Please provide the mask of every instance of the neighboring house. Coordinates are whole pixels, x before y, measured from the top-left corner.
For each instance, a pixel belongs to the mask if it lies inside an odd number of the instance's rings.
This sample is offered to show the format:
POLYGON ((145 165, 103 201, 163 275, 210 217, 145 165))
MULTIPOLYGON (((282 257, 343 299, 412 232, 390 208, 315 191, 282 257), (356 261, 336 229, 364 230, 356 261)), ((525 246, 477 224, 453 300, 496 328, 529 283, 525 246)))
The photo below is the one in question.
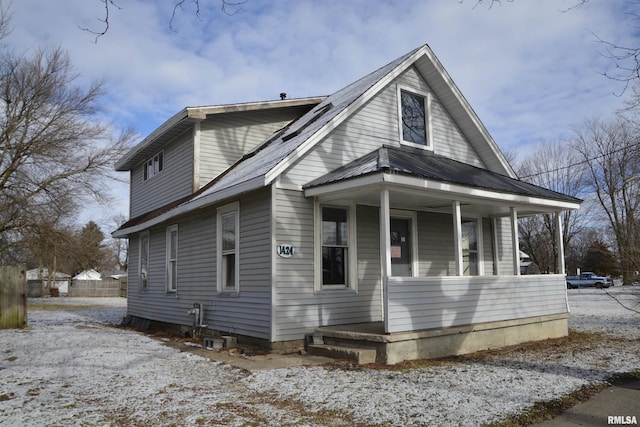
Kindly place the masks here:
POLYGON ((88 269, 90 270, 85 270, 79 273, 71 279, 74 281, 98 281, 102 280, 102 277, 100 273, 93 269, 88 269))
POLYGON ((71 276, 65 273, 59 272, 54 273, 50 279, 48 268, 35 268, 27 271, 28 297, 40 297, 44 295, 49 295, 50 291, 46 288, 50 285, 50 289, 58 290, 54 293, 50 293, 54 295, 62 294, 65 295, 68 293, 71 276))
MULTIPOLYGON (((128 315, 161 325, 191 328, 193 303, 202 304, 205 329, 236 335, 239 340, 284 350, 302 346, 312 333, 334 343, 350 341, 350 345, 375 348, 378 362, 393 363, 408 359, 443 356, 567 334, 568 310, 564 274, 520 276, 517 217, 579 209, 580 200, 520 181, 498 147, 428 46, 422 46, 329 96, 184 109, 143 140, 117 163, 116 170, 131 172, 131 219, 112 234, 129 240, 128 315)), ((565 265, 560 249, 560 274, 565 265)))

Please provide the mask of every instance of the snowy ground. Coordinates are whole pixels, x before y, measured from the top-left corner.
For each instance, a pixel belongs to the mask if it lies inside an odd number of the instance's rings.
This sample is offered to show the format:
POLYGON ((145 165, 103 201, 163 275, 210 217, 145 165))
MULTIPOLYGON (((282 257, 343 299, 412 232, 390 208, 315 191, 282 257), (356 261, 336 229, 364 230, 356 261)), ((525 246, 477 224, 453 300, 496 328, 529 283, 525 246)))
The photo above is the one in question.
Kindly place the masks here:
POLYGON ((48 298, 30 301, 29 329, 0 331, 0 426, 140 425, 144 426, 195 425, 341 426, 362 425, 404 426, 409 425, 478 425, 499 420, 522 411, 536 403, 561 397, 585 385, 602 382, 615 374, 640 370, 640 314, 626 309, 621 304, 640 312, 640 286, 622 288, 568 290, 571 307, 570 329, 580 332, 596 332, 603 335, 589 338, 551 341, 547 346, 525 346, 449 360, 390 369, 361 368, 340 364, 318 367, 299 367, 249 373, 199 356, 169 348, 153 337, 109 326, 119 323, 125 312, 125 299, 48 298))

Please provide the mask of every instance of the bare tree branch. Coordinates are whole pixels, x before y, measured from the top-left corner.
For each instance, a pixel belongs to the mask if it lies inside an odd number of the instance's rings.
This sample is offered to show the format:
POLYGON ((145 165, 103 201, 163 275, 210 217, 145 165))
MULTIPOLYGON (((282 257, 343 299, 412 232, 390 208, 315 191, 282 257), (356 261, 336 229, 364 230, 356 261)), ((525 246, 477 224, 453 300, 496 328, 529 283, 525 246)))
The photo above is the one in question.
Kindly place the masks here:
POLYGON ((105 35, 108 31, 110 27, 110 5, 120 10, 122 8, 115 3, 114 0, 100 0, 104 5, 105 10, 103 19, 97 19, 104 24, 104 28, 100 31, 92 30, 86 27, 78 27, 82 30, 90 33, 95 35, 94 43, 98 44, 97 43, 99 38, 105 35))

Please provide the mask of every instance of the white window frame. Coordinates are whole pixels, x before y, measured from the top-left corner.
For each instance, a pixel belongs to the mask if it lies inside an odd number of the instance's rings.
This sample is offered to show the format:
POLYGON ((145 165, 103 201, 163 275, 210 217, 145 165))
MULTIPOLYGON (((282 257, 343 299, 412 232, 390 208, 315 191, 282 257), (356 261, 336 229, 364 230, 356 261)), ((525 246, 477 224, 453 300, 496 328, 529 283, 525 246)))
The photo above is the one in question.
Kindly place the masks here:
POLYGON ((390 218, 410 220, 411 248, 411 263, 412 273, 411 277, 419 277, 419 261, 418 252, 419 248, 418 235, 418 229, 417 212, 404 210, 390 209, 390 218))
POLYGON ((315 244, 314 271, 314 290, 318 292, 334 290, 345 290, 357 292, 358 288, 357 271, 357 243, 356 220, 356 205, 353 203, 347 205, 333 204, 322 204, 316 199, 314 203, 314 240, 315 244), (322 231, 322 207, 343 209, 347 210, 348 243, 347 248, 347 258, 346 267, 348 270, 345 277, 347 283, 343 284, 330 284, 326 285, 323 283, 322 254, 323 250, 322 231))
POLYGON ((143 180, 146 181, 154 176, 158 175, 164 168, 164 150, 161 150, 153 156, 145 161, 143 165, 143 180))
POLYGON ((397 85, 397 98, 398 118, 399 140, 401 144, 432 151, 433 149, 432 114, 432 93, 423 91, 403 85, 397 85), (402 92, 406 92, 424 98, 425 126, 425 145, 419 144, 409 141, 404 140, 403 132, 402 99, 402 92))
POLYGON ((239 254, 240 232, 240 206, 238 202, 235 202, 218 208, 217 213, 217 289, 219 293, 239 293, 239 254), (223 217, 229 214, 233 214, 235 223, 235 242, 233 250, 223 250, 223 217), (234 262, 235 275, 233 287, 227 287, 222 284, 226 281, 226 271, 223 262, 223 258, 232 254, 235 256, 234 262))
POLYGON ((477 275, 468 275, 471 276, 484 276, 484 255, 483 246, 484 248, 483 239, 483 224, 482 217, 476 216, 467 216, 463 215, 461 219, 463 224, 465 220, 468 221, 475 221, 476 225, 476 233, 477 245, 478 245, 476 253, 477 253, 477 275))
POLYGON ((178 225, 174 224, 167 227, 166 232, 166 291, 169 293, 173 293, 177 292, 178 280, 178 225), (175 257, 172 257, 171 250, 174 233, 175 231, 175 257), (171 272, 175 271, 175 277, 171 272))
POLYGON ((142 290, 147 290, 148 288, 149 277, 150 241, 150 235, 149 231, 145 231, 140 233, 139 238, 139 246, 138 267, 139 289, 142 290), (146 251, 145 263, 146 267, 145 271, 143 271, 143 255, 146 251))

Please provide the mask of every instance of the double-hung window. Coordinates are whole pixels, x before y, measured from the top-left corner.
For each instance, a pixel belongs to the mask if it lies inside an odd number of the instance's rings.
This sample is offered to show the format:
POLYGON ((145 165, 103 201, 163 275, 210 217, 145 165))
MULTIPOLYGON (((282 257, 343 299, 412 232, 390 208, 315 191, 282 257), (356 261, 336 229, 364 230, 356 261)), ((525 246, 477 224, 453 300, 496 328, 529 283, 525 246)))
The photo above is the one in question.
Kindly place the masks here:
POLYGON ((354 225, 354 209, 349 207, 335 206, 325 206, 317 205, 317 214, 319 218, 318 243, 317 249, 320 256, 316 261, 316 290, 347 288, 355 290, 356 282, 354 262, 355 262, 355 245, 351 243, 355 240, 354 225))
POLYGON ((178 225, 172 225, 167 227, 166 236, 166 274, 167 292, 177 292, 177 281, 178 269, 177 265, 178 259, 178 225))
POLYGON ((401 142, 407 144, 418 147, 432 149, 431 123, 430 119, 431 113, 431 95, 428 93, 420 93, 403 88, 398 87, 399 111, 400 124, 399 125, 401 142))
POLYGON ((239 203, 235 203, 218 208, 217 217, 217 280, 219 292, 233 292, 237 293, 239 290, 239 250, 239 203))
POLYGON ((139 284, 139 288, 144 290, 148 288, 148 280, 149 258, 149 231, 140 234, 139 239, 139 278, 140 280, 139 284))

